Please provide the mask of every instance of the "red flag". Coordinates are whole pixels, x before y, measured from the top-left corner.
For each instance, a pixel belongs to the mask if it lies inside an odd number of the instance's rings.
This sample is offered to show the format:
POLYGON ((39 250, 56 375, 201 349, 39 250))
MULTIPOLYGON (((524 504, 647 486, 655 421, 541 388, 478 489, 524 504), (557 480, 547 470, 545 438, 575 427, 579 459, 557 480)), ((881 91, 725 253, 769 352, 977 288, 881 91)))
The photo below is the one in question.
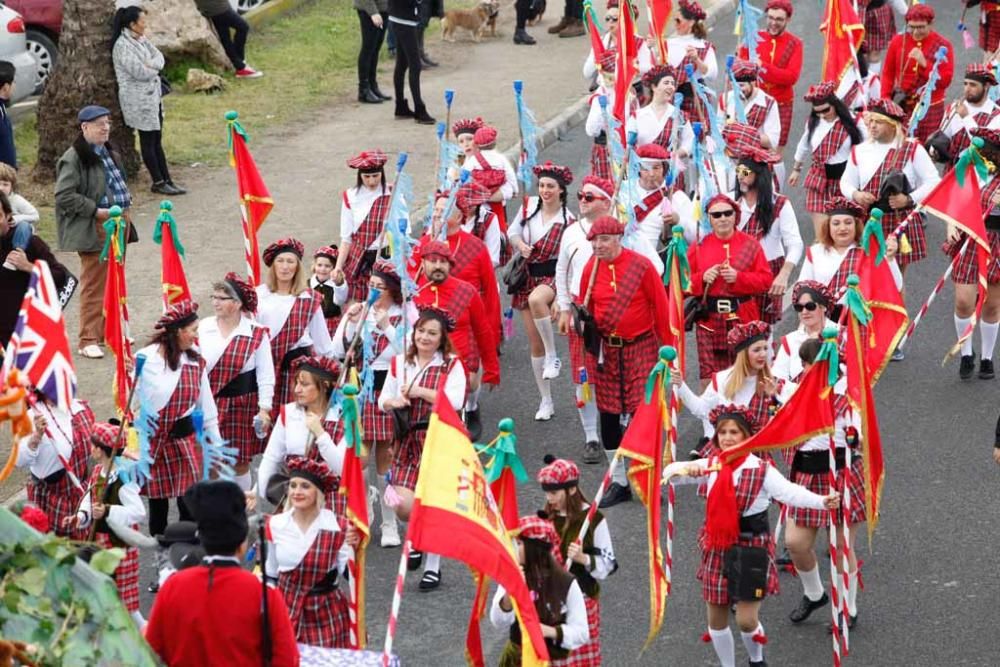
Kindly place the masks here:
POLYGON ((827 0, 824 18, 818 30, 825 35, 825 43, 822 72, 822 80, 839 84, 845 73, 855 65, 856 53, 863 40, 865 33, 864 26, 854 8, 851 0, 827 0))
POLYGON ((245 243, 245 251, 249 274, 253 283, 257 285, 261 283, 260 253, 257 238, 258 231, 273 208, 273 201, 256 165, 255 161, 246 144, 248 137, 246 132, 238 121, 236 112, 228 112, 227 116, 230 148, 230 162, 236 172, 237 185, 242 217, 242 227, 245 243))
POLYGON ((167 207, 161 207, 161 211, 153 237, 153 241, 161 245, 161 279, 164 310, 177 303, 193 300, 188 284, 181 259, 184 253, 183 247, 180 243, 177 231, 176 222, 167 207))
POLYGON ((640 403, 621 441, 619 454, 631 458, 627 474, 647 510, 648 565, 650 586, 650 625, 645 647, 649 646, 660 630, 663 621, 670 581, 666 578, 660 536, 661 500, 661 483, 663 467, 670 462, 670 456, 664 445, 666 433, 670 430, 670 413, 666 406, 663 386, 657 381, 651 401, 640 403))
POLYGON ((512 470, 508 466, 501 473, 498 479, 490 483, 490 488, 505 527, 509 531, 515 531, 518 526, 519 514, 516 491, 516 481, 512 470))
POLYGON ((128 404, 128 397, 132 383, 131 375, 128 369, 133 359, 131 345, 128 338, 129 322, 127 303, 127 289, 124 264, 125 230, 126 223, 120 216, 112 219, 115 227, 108 233, 107 250, 107 274, 103 305, 105 324, 104 338, 109 350, 115 355, 114 395, 119 414, 128 417, 130 410, 128 404))
POLYGON ((859 262, 857 269, 859 280, 858 288, 869 307, 872 316, 868 325, 861 326, 862 339, 868 343, 864 346, 865 362, 871 383, 876 383, 889 362, 897 344, 904 334, 909 323, 909 319, 901 293, 897 286, 888 261, 876 262, 876 257, 867 250, 859 262))
POLYGON ((668 325, 670 338, 664 344, 672 346, 677 350, 677 361, 682 378, 686 368, 686 345, 684 305, 685 301, 683 285, 687 279, 682 277, 679 261, 686 258, 674 254, 668 257, 673 261, 664 269, 668 272, 669 282, 666 286, 669 316, 668 325))
POLYGON ((538 665, 548 660, 548 654, 533 601, 499 512, 489 492, 484 470, 461 421, 441 389, 437 397, 427 429, 407 535, 415 549, 433 552, 461 561, 503 586, 509 595, 520 623, 522 634, 522 665, 538 665))
POLYGON ((350 610, 352 614, 351 630, 353 635, 351 639, 354 649, 364 649, 366 644, 365 601, 365 567, 367 548, 370 541, 370 535, 367 494, 368 487, 364 477, 363 466, 353 447, 347 447, 342 470, 340 492, 347 496, 346 511, 347 519, 361 535, 361 542, 354 551, 354 558, 349 561, 351 584, 351 593, 350 610))
POLYGON ((605 48, 600 28, 600 22, 590 1, 586 0, 584 4, 584 19, 587 27, 596 68, 600 69, 600 65, 605 53, 605 48))
POLYGON ((650 28, 652 35, 656 41, 658 57, 659 63, 667 63, 667 46, 664 34, 673 8, 673 4, 672 0, 646 0, 650 28))
POLYGON ((630 2, 624 2, 621 7, 619 17, 619 24, 614 91, 615 95, 613 110, 613 115, 621 124, 623 131, 625 124, 625 113, 627 97, 637 70, 638 46, 635 27, 635 18, 632 12, 632 6, 630 2))
POLYGON ((875 405, 872 390, 875 380, 872 374, 873 369, 866 361, 867 346, 864 333, 853 312, 848 313, 848 333, 846 346, 847 386, 847 397, 853 409, 860 415, 862 424, 861 435, 862 457, 864 475, 866 518, 869 542, 878 522, 880 502, 885 476, 883 454, 875 405))

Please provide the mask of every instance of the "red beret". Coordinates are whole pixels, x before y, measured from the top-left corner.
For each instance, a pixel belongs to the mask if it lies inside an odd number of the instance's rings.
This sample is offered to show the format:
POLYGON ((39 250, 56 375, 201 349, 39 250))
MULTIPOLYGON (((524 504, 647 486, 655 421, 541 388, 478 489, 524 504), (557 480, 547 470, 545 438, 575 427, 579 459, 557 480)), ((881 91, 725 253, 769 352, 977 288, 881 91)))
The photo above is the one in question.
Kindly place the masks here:
POLYGON ((727 204, 735 211, 735 223, 738 227, 741 215, 741 210, 738 204, 731 198, 723 193, 720 193, 713 196, 706 204, 704 210, 707 214, 712 207, 716 204, 722 203, 727 204))
POLYGON ((453 262, 453 259, 451 249, 447 243, 439 240, 431 240, 421 247, 421 258, 427 258, 433 256, 438 256, 453 262))
POLYGON ((598 64, 602 72, 609 73, 614 73, 616 69, 617 54, 616 49, 608 48, 602 55, 598 64))
POLYGON ((581 189, 585 186, 590 185, 598 189, 610 199, 614 193, 614 185, 611 180, 591 174, 584 178, 581 185, 581 189))
POLYGON ((758 78, 760 67, 755 63, 747 60, 737 59, 733 61, 732 70, 734 78, 739 82, 756 82, 758 78))
POLYGON ((732 122, 725 125, 722 130, 722 135, 728 149, 735 155, 739 155, 743 153, 748 149, 752 147, 760 147, 760 130, 757 128, 748 124, 736 122, 732 122))
POLYGON ((772 9, 779 9, 785 11, 788 17, 791 17, 793 12, 793 6, 790 0, 769 0, 765 8, 765 12, 772 9))
POLYGON ((812 103, 824 102, 834 95, 836 87, 834 83, 830 81, 824 81, 810 86, 804 98, 805 101, 812 103))
POLYGON ((518 527, 518 536, 522 539, 532 539, 544 542, 550 545, 557 551, 560 546, 560 540, 552 522, 535 515, 528 515, 519 518, 518 527))
POLYGON ((471 176, 474 181, 484 186, 492 191, 494 191, 503 185, 506 180, 506 173, 503 169, 491 168, 484 168, 480 169, 472 169, 471 176))
POLYGON ((184 300, 184 301, 171 305, 163 315, 155 323, 154 327, 157 331, 176 329, 184 327, 196 321, 197 317, 198 304, 190 300, 184 300))
POLYGON ((339 254, 339 250, 337 245, 331 244, 332 245, 322 246, 313 252, 313 259, 320 257, 325 257, 335 262, 339 254))
POLYGON ((555 164, 548 160, 546 163, 534 166, 533 171, 536 177, 549 177, 554 179, 560 183, 564 188, 568 187, 573 181, 573 175, 571 170, 567 167, 555 164))
POLYGON ((293 362, 293 368, 296 372, 302 370, 310 372, 330 380, 335 381, 339 379, 339 375, 341 370, 340 365, 336 360, 322 356, 315 355, 296 358, 293 362))
POLYGON ((1000 130, 986 128, 979 126, 970 131, 973 136, 976 137, 982 138, 986 143, 991 144, 995 147, 1000 147, 1000 130))
POLYGON ((401 284, 400 279, 395 267, 390 261, 382 259, 378 259, 374 264, 372 268, 372 274, 382 278, 385 282, 389 283, 398 289, 401 284))
POLYGON ((660 145, 655 143, 648 143, 639 147, 636 152, 637 156, 644 159, 661 160, 666 160, 670 159, 670 155, 666 149, 660 145))
POLYGON ((473 119, 460 119, 454 122, 452 126, 452 130, 456 137, 462 134, 474 134, 484 124, 481 118, 478 117, 473 119))
POLYGON ((802 280, 793 285, 792 302, 797 303, 802 294, 810 294, 815 302, 828 307, 833 301, 829 288, 821 282, 813 280, 802 280))
POLYGON ((929 23, 934 21, 935 17, 935 11, 930 5, 924 4, 912 5, 906 12, 905 19, 907 22, 912 21, 925 21, 929 23))
POLYGON ((651 87, 657 83, 663 78, 668 76, 677 79, 677 72, 675 68, 668 64, 659 64, 654 66, 642 77, 643 83, 651 87))
POLYGON ((996 85, 997 81, 992 66, 985 64, 972 62, 967 65, 964 78, 980 82, 986 85, 996 85))
POLYGON ((904 110, 895 102, 889 99, 876 99, 869 103, 867 111, 873 113, 888 117, 898 122, 904 122, 906 118, 904 110))
POLYGON ((600 235, 623 235, 625 230, 624 226, 618 220, 611 216, 602 216, 596 219, 587 235, 587 240, 592 240, 600 235))
POLYGON ((851 215, 859 219, 865 216, 865 211, 856 203, 841 196, 837 196, 827 201, 825 212, 828 215, 851 215))
POLYGON ((756 320, 741 324, 736 325, 727 333, 727 344, 737 353, 747 348, 755 342, 767 339, 771 332, 771 326, 762 321, 756 320))
POLYGON ((492 193, 489 189, 473 180, 462 185, 458 190, 456 194, 456 205, 463 213, 467 214, 471 213, 474 208, 484 203, 488 202, 492 193))
POLYGON ((555 457, 547 454, 544 460, 547 465, 540 469, 536 478, 545 491, 552 491, 569 488, 578 485, 580 475, 578 466, 573 462, 569 460, 555 457))
POLYGON ((435 319, 441 323, 446 332, 451 332, 455 329, 456 323, 455 319, 447 309, 431 305, 420 307, 419 317, 427 317, 435 319))
POLYGON ((771 150, 763 148, 759 146, 746 146, 739 152, 733 151, 737 159, 771 165, 781 161, 781 156, 771 150))
POLYGON ((325 463, 306 457, 293 456, 289 458, 287 465, 289 478, 299 478, 307 480, 315 486, 325 495, 338 490, 337 478, 325 463))
POLYGON ((475 131, 474 138, 474 142, 476 146, 481 147, 489 146, 495 143, 497 138, 497 130, 490 126, 484 125, 475 131))
POLYGON ((733 404, 726 404, 715 407, 709 414, 709 420, 712 425, 716 426, 722 421, 731 419, 742 423, 752 435, 758 428, 757 421, 753 414, 746 407, 733 404))
POLYGON ((691 20, 702 21, 706 19, 707 17, 706 13, 699 3, 693 0, 679 0, 679 6, 682 16, 686 19, 691 20))
POLYGON ((92 444, 117 452, 125 448, 126 442, 124 437, 119 440, 119 434, 121 430, 121 426, 105 422, 95 422, 91 428, 91 444, 92 444))
POLYGON ((385 164, 387 160, 386 154, 380 150, 364 151, 346 161, 348 167, 365 171, 373 171, 381 169, 385 164))
POLYGON ((225 275, 224 281, 231 286, 238 296, 241 302, 241 306, 242 310, 252 313, 257 310, 258 298, 256 290, 252 284, 244 279, 238 274, 234 272, 230 272, 225 275))
POLYGON ((278 255, 286 252, 290 252, 294 254, 301 260, 304 254, 304 245, 298 240, 292 237, 288 237, 274 242, 265 249, 262 256, 265 266, 270 267, 275 259, 278 255))

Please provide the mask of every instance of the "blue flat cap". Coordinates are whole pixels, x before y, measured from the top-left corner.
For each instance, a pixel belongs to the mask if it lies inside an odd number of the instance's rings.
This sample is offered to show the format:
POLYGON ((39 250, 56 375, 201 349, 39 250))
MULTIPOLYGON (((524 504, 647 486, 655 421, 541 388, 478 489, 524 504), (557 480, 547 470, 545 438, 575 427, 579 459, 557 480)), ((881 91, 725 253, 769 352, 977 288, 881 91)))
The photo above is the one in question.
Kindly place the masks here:
POLYGON ((89 105, 82 108, 78 113, 78 122, 90 122, 104 116, 109 116, 111 112, 105 107, 97 105, 89 105))

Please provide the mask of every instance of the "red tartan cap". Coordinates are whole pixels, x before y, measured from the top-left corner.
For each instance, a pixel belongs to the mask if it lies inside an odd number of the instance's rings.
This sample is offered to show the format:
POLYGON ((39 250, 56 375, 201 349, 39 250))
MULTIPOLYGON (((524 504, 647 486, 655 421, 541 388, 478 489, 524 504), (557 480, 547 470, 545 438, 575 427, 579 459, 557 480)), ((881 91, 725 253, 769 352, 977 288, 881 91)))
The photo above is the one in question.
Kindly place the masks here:
POLYGON ((480 117, 473 118, 459 119, 452 124, 452 130, 456 137, 462 134, 475 134, 476 130, 483 126, 484 122, 480 117))
POLYGON ((736 155, 741 155, 751 147, 760 147, 760 132, 757 128, 745 123, 733 122, 725 125, 722 130, 722 135, 727 147, 732 154, 736 155))
POLYGON ((933 22, 935 18, 935 12, 933 8, 926 4, 916 4, 918 5, 913 5, 906 11, 905 19, 907 22, 912 21, 925 21, 929 23, 933 22))
POLYGON ((307 371, 328 380, 334 381, 338 380, 341 368, 339 363, 335 360, 331 358, 315 355, 296 358, 293 363, 293 368, 296 372, 301 371, 307 371))
POLYGON ((992 67, 987 64, 977 63, 973 62, 968 64, 966 68, 964 78, 970 80, 976 81, 985 85, 996 85, 997 81, 992 67))
POLYGON ((975 137, 982 138, 987 144, 991 144, 993 148, 1000 148, 1000 130, 986 128, 981 126, 973 129, 970 133, 975 137))
POLYGON ((793 6, 790 0, 769 0, 765 7, 765 11, 773 9, 779 9, 785 11, 789 19, 793 13, 793 6))
POLYGON ((825 81, 810 86, 804 97, 804 100, 813 104, 823 102, 829 99, 835 94, 836 86, 832 81, 825 81))
POLYGON ((699 3, 693 0, 679 0, 679 7, 681 15, 688 20, 704 21, 707 17, 706 13, 699 3))
POLYGON ((771 150, 758 146, 744 146, 741 151, 732 151, 740 161, 746 161, 769 165, 774 164, 781 161, 781 156, 771 150))
POLYGON ((104 422, 97 422, 93 424, 91 432, 91 444, 102 448, 109 452, 116 454, 121 452, 125 448, 126 440, 124 437, 119 440, 119 434, 122 426, 104 422))
POLYGON ((292 237, 287 237, 271 243, 264 251, 262 256, 265 266, 270 267, 278 255, 286 252, 290 252, 296 255, 300 261, 304 255, 304 245, 298 240, 292 237))
POLYGON ((522 539, 532 539, 548 544, 556 549, 560 547, 561 542, 557 532, 553 524, 549 519, 534 515, 527 515, 519 518, 518 525, 518 537, 522 539))
POLYGON ((771 332, 770 325, 762 321, 757 320, 744 323, 738 324, 731 329, 727 335, 727 344, 737 353, 749 347, 756 342, 767 339, 771 332))
POLYGON ((372 268, 372 275, 380 277, 384 281, 397 289, 400 289, 401 281, 394 265, 390 262, 383 259, 379 259, 374 264, 372 268))
POLYGON ((442 326, 446 332, 450 332, 454 331, 456 324, 455 319, 448 310, 437 306, 429 305, 420 307, 419 318, 429 318, 437 320, 442 326))
POLYGON ((456 193, 456 205, 463 213, 467 215, 473 211, 476 207, 489 201, 492 193, 488 188, 477 182, 470 180, 461 186, 456 193))
POLYGON ((186 326, 196 321, 197 317, 198 304, 190 300, 184 300, 184 301, 171 305, 163 315, 156 322, 154 328, 159 331, 166 330, 175 330, 186 326))
POLYGON ((337 489, 337 479, 326 464, 308 457, 291 457, 287 462, 289 478, 298 478, 307 480, 315 486, 324 494, 328 494, 337 489))
POLYGON ((240 299, 242 310, 252 313, 257 310, 258 298, 256 290, 252 284, 245 280, 238 274, 234 272, 228 272, 225 277, 224 280, 236 293, 240 299))
POLYGON ((729 205, 734 211, 735 223, 738 227, 741 215, 741 210, 737 202, 728 196, 722 193, 719 193, 712 197, 705 206, 704 210, 706 215, 714 205, 721 203, 729 205))
POLYGON ((537 165, 532 169, 537 178, 548 177, 552 178, 561 184, 563 188, 568 187, 573 181, 573 175, 571 170, 567 167, 555 164, 550 161, 548 161, 541 165, 537 165))
POLYGON ((581 186, 581 190, 586 186, 590 185, 596 188, 609 199, 614 195, 614 184, 610 179, 602 178, 596 175, 590 174, 583 179, 581 186))
POLYGON ((677 76, 677 72, 675 68, 668 64, 659 64, 652 67, 642 78, 644 84, 651 87, 655 86, 660 80, 666 77, 672 77, 676 82, 677 76))
POLYGON ((709 414, 709 420, 713 427, 717 427, 722 421, 729 420, 733 420, 742 424, 750 435, 755 433, 758 427, 757 422, 754 416, 746 407, 733 404, 726 404, 715 407, 709 414))
POLYGON ((906 115, 904 111, 898 104, 891 100, 887 99, 879 99, 869 102, 867 109, 868 113, 878 114, 894 121, 901 123, 905 121, 906 115))
POLYGON ((733 61, 732 69, 733 75, 737 82, 756 82, 758 78, 760 69, 756 63, 747 60, 737 59, 733 61))
POLYGON ((620 223, 617 219, 611 216, 602 216, 596 219, 587 235, 587 240, 592 240, 600 235, 623 235, 625 230, 624 225, 620 223))
POLYGON ((347 166, 351 168, 363 171, 376 171, 382 169, 387 161, 387 156, 382 150, 374 149, 376 150, 364 151, 347 160, 347 166))
POLYGON ((837 196, 827 202, 825 209, 826 215, 851 215, 859 219, 864 217, 865 211, 856 203, 841 196, 837 196))
POLYGON ((832 303, 832 296, 827 286, 819 281, 811 280, 801 280, 794 285, 792 296, 792 303, 797 303, 802 294, 809 294, 815 302, 821 305, 828 306, 832 303))
POLYGON ((616 70, 617 50, 609 47, 602 55, 599 64, 601 71, 607 73, 614 73, 616 70))
POLYGON ((313 256, 314 259, 320 257, 326 257, 335 263, 339 255, 339 250, 337 244, 330 244, 332 245, 323 246, 314 251, 313 256))
POLYGON ((486 147, 496 143, 497 137, 497 130, 490 126, 485 125, 476 130, 474 137, 474 142, 477 147, 486 147))
POLYGON ((424 245, 421 249, 421 258, 427 258, 433 256, 437 256, 453 262, 454 260, 451 249, 446 242, 438 240, 431 240, 424 245))
POLYGON ((658 144, 654 143, 648 143, 641 146, 637 149, 636 153, 639 158, 655 160, 670 160, 670 154, 665 148, 658 144))
POLYGON ((475 169, 471 171, 472 180, 480 184, 494 192, 506 182, 506 173, 503 169, 491 168, 486 168, 482 169, 475 169))
POLYGON ((546 465, 539 470, 536 479, 545 491, 553 491, 570 488, 578 485, 580 475, 578 466, 573 462, 569 460, 555 457, 547 454, 544 458, 546 465))

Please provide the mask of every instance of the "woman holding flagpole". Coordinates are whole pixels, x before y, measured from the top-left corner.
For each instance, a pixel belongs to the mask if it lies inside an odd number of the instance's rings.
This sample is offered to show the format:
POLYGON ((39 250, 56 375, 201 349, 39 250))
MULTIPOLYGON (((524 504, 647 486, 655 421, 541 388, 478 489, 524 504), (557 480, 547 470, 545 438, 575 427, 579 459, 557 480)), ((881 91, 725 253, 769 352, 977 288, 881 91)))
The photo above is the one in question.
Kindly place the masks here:
MULTIPOLYGON (((608 28, 601 41, 607 53, 614 53, 618 51, 619 25, 621 6, 620 0, 607 0, 604 20, 608 28)), ((653 54, 645 40, 640 34, 635 34, 634 38, 637 45, 637 53, 638 75, 642 76, 651 69, 654 63, 653 54)), ((585 79, 591 80, 597 72, 597 65, 593 49, 591 49, 583 66, 583 75, 585 79)))
POLYGON ((763 650, 767 637, 759 620, 759 609, 765 595, 775 595, 779 588, 778 575, 774 562, 774 542, 770 534, 768 507, 773 499, 790 506, 818 510, 839 508, 840 498, 836 492, 821 496, 784 478, 779 471, 765 460, 748 453, 727 462, 718 454, 737 447, 756 432, 757 424, 753 415, 744 407, 726 403, 712 410, 709 420, 714 428, 712 448, 717 454, 690 462, 673 462, 662 471, 664 478, 675 483, 681 481, 701 482, 700 478, 708 476, 703 486, 707 489, 706 518, 699 537, 701 561, 697 576, 702 583, 702 594, 706 603, 709 629, 707 634, 722 665, 735 665, 735 647, 729 624, 730 608, 735 602, 735 617, 752 665, 765 665, 763 650))
MULTIPOLYGON (((677 71, 677 91, 682 93, 684 97, 682 107, 691 121, 704 120, 702 114, 695 113, 695 108, 701 102, 696 102, 694 89, 687 73, 687 65, 693 66, 693 75, 699 82, 714 81, 718 75, 718 65, 716 51, 712 43, 706 39, 707 33, 705 22, 707 15, 703 7, 694 0, 679 0, 679 11, 675 14, 674 23, 675 31, 667 40, 667 63, 677 71)), ((704 110, 704 119, 710 110, 704 110)))

